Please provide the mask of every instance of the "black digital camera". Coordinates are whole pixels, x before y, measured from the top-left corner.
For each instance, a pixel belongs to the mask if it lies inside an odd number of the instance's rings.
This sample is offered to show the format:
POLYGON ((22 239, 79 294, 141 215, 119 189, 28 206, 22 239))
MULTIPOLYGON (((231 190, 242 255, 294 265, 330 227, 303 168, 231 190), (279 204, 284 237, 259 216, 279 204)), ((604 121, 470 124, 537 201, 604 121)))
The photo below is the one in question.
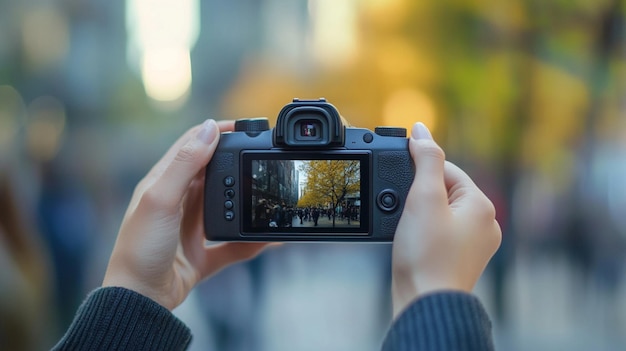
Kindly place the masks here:
POLYGON ((235 122, 235 132, 223 133, 213 157, 206 169, 204 204, 204 223, 207 240, 216 241, 326 241, 383 242, 392 240, 403 209, 405 200, 414 176, 414 166, 408 151, 406 128, 377 127, 374 132, 366 129, 346 127, 335 107, 324 99, 314 100, 295 99, 280 111, 275 128, 270 129, 267 118, 242 119, 235 122))

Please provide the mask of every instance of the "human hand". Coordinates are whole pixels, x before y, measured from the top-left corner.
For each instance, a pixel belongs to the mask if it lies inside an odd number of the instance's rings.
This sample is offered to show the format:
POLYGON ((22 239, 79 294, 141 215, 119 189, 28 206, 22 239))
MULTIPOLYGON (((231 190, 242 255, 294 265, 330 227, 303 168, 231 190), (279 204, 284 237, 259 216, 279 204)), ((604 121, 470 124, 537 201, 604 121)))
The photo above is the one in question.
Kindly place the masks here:
POLYGON ((445 161, 444 151, 434 142, 428 129, 421 123, 415 123, 408 146, 414 161, 416 170, 414 180, 407 197, 405 206, 394 237, 392 258, 392 291, 394 320, 415 299, 429 293, 442 290, 456 290, 471 292, 490 259, 499 247, 501 240, 501 229, 495 218, 495 209, 492 203, 474 183, 466 173, 452 163, 445 161))
POLYGON ((171 310, 180 304, 198 282, 232 263, 255 257, 268 243, 224 243, 206 247, 203 223, 204 168, 211 159, 219 141, 220 132, 234 130, 234 122, 218 122, 207 120, 202 124, 187 131, 166 153, 137 185, 123 220, 108 266, 102 286, 117 286, 133 290, 150 298, 171 310))

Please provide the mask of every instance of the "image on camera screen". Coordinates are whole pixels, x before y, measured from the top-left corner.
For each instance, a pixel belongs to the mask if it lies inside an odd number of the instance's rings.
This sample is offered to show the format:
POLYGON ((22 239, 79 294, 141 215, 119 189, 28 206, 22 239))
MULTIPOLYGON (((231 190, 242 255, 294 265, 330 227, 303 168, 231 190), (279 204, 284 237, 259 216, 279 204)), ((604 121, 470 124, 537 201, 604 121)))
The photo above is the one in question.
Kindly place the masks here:
POLYGON ((367 231, 367 211, 363 206, 368 202, 361 199, 365 185, 363 180, 361 169, 364 157, 351 155, 356 159, 249 159, 248 177, 249 182, 243 196, 249 199, 249 214, 247 226, 252 232, 275 232, 304 233, 320 232, 335 233, 362 233, 367 231))

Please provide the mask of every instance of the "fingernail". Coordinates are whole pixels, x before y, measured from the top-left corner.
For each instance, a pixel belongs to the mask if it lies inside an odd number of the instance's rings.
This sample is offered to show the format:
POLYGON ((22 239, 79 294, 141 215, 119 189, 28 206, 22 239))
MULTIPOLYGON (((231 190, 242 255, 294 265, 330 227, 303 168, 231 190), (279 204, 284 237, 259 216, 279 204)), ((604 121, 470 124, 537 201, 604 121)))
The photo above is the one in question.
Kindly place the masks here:
POLYGON ((215 139, 216 137, 217 125, 215 121, 211 119, 207 119, 202 125, 197 135, 197 138, 207 144, 211 144, 215 139))
POLYGON ((433 140, 433 138, 430 132, 426 126, 421 122, 416 122, 413 126, 411 134, 411 138, 419 140, 420 139, 428 139, 433 140))

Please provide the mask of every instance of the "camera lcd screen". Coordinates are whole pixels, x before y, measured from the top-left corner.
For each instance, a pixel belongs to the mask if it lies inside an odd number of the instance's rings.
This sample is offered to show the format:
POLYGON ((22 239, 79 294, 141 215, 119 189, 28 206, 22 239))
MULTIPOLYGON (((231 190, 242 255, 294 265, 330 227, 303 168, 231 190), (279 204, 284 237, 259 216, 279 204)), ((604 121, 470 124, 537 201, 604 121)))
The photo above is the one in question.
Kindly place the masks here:
POLYGON ((242 155, 242 224, 243 234, 267 233, 304 234, 343 234, 365 235, 369 233, 369 192, 370 156, 369 152, 295 152, 282 151, 278 152, 247 152, 242 155))

